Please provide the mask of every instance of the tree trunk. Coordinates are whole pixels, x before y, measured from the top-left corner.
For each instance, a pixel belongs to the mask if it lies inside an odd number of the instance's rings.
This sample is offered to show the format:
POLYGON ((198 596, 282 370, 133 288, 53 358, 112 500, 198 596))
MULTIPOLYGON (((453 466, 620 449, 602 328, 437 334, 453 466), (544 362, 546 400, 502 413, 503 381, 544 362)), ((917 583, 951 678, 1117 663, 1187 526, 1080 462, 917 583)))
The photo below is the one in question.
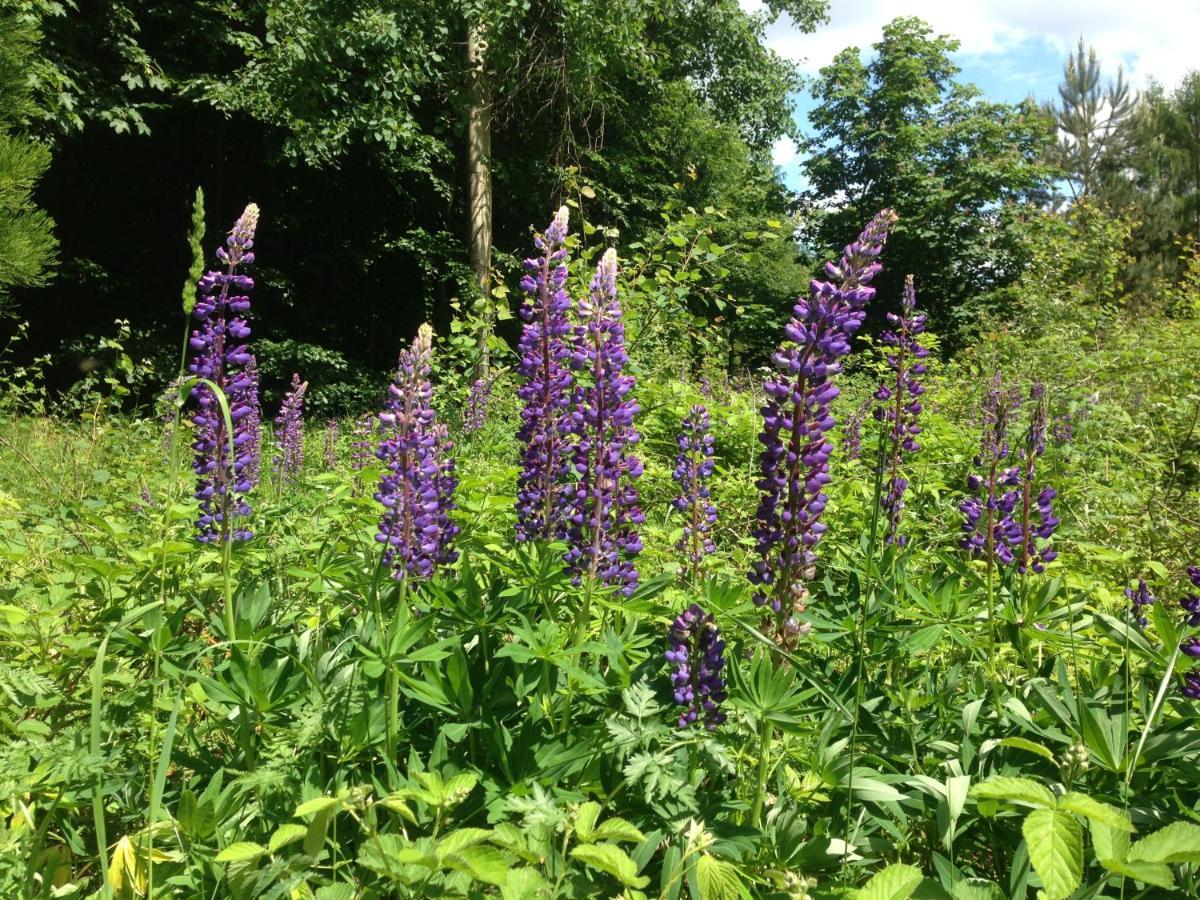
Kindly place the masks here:
POLYGON ((480 291, 477 307, 479 314, 478 348, 479 352, 478 377, 487 377, 490 366, 489 338, 493 328, 493 310, 490 292, 490 276, 492 241, 491 133, 491 100, 486 72, 485 57, 487 46, 482 25, 471 23, 467 31, 467 50, 470 84, 470 98, 467 123, 468 165, 469 261, 480 291))

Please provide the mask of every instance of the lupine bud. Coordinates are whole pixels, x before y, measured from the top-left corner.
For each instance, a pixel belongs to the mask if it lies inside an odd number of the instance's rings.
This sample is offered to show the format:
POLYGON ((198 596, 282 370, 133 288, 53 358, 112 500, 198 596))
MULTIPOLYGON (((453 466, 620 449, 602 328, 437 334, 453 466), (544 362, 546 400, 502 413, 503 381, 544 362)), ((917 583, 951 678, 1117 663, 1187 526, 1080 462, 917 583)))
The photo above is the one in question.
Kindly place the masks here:
POLYGON ((920 397, 925 393, 919 379, 927 371, 923 361, 929 353, 918 340, 925 329, 926 316, 915 312, 916 300, 912 275, 907 275, 900 314, 888 313, 887 318, 892 328, 882 333, 882 341, 894 349, 887 355, 887 362, 894 374, 885 382, 880 384, 874 396, 879 403, 875 411, 876 419, 888 425, 887 479, 880 505, 887 518, 887 542, 904 545, 905 537, 898 532, 904 504, 903 498, 909 482, 901 473, 901 464, 904 454, 913 454, 920 449, 915 437, 922 431, 918 422, 922 407, 920 397))
POLYGON ((487 408, 494 383, 494 379, 477 379, 470 385, 463 422, 463 432, 472 433, 482 428, 485 420, 487 408))
POLYGON ((283 480, 291 482, 296 480, 302 471, 304 458, 303 427, 303 405, 308 383, 300 381, 299 374, 293 373, 290 390, 285 394, 280 411, 275 420, 278 446, 275 464, 276 476, 283 480))
POLYGON ((716 551, 710 532, 717 519, 717 511, 711 500, 711 491, 707 483, 714 471, 713 442, 708 411, 703 405, 697 405, 692 407, 683 420, 677 443, 678 450, 673 478, 679 486, 680 494, 671 504, 686 517, 683 533, 676 548, 686 553, 693 581, 698 574, 704 557, 716 551))
POLYGON ((401 352, 396 381, 391 385, 385 410, 379 416, 379 430, 383 437, 376 454, 387 467, 374 498, 385 507, 376 540, 384 545, 383 563, 392 569, 394 579, 428 579, 439 563, 451 562, 456 556, 450 545, 458 530, 448 516, 453 508, 453 461, 441 454, 450 448, 443 429, 436 424, 429 378, 432 347, 432 328, 422 325, 410 349, 401 352))
POLYGON ((587 382, 576 386, 563 430, 575 437, 571 458, 577 478, 563 492, 563 520, 569 548, 563 559, 576 578, 618 587, 627 597, 637 588, 638 576, 632 560, 643 549, 638 529, 644 521, 634 481, 642 475, 642 463, 631 451, 641 438, 632 421, 640 408, 631 393, 637 380, 622 373, 627 360, 621 309, 617 297, 617 257, 611 248, 604 253, 590 285, 589 296, 579 304, 583 324, 576 329, 571 365, 589 376, 587 382))
POLYGON ((1011 547, 1021 544, 1022 528, 1012 517, 1019 498, 1020 467, 1002 468, 1002 463, 1009 456, 1008 427, 1018 402, 1017 395, 1003 389, 1000 373, 996 372, 985 398, 983 413, 983 430, 979 452, 973 462, 982 473, 968 475, 968 488, 976 495, 965 498, 959 506, 964 516, 963 533, 963 546, 976 557, 1007 564, 1015 560, 1011 547))
POLYGON ((1048 543, 1060 522, 1054 514, 1053 501, 1058 494, 1053 487, 1044 486, 1034 499, 1037 460, 1044 453, 1047 424, 1047 414, 1044 397, 1044 386, 1036 382, 1031 388, 1032 418, 1021 453, 1021 510, 1016 561, 1018 572, 1024 574, 1030 569, 1036 573, 1042 573, 1046 565, 1056 559, 1058 554, 1048 543))
POLYGON ((754 602, 768 606, 776 613, 778 637, 798 634, 801 626, 796 616, 805 609, 808 596, 806 584, 814 576, 815 548, 826 528, 820 519, 828 500, 823 488, 829 481, 829 460, 833 447, 826 435, 834 426, 829 404, 839 394, 833 379, 842 369, 842 357, 849 353, 851 336, 862 326, 868 301, 875 295, 869 284, 881 267, 877 260, 896 215, 887 209, 872 219, 857 241, 847 246, 840 262, 826 264, 830 281, 813 280, 809 296, 798 301, 784 330, 786 339, 771 359, 779 374, 763 384, 768 399, 763 409, 759 489, 761 493, 755 533, 758 557, 748 576, 756 587, 754 602))
POLYGON ((259 214, 258 206, 249 204, 233 228, 223 248, 218 248, 216 255, 225 266, 225 271, 209 271, 198 280, 198 298, 192 314, 199 326, 193 331, 189 342, 195 354, 188 368, 193 375, 210 381, 225 394, 233 427, 233 449, 231 457, 229 434, 217 397, 208 385, 197 385, 190 391, 198 406, 192 420, 196 428, 194 471, 197 477, 196 497, 199 502, 196 539, 203 542, 250 538, 253 534, 245 527, 235 527, 233 519, 249 517, 251 510, 245 496, 257 481, 258 457, 257 371, 251 368, 253 358, 245 343, 251 333, 245 317, 251 305, 247 293, 253 286, 253 280, 238 270, 254 261, 253 240, 259 214))
POLYGON ((1125 588, 1125 594, 1131 603, 1131 618, 1138 625, 1144 627, 1148 622, 1145 613, 1146 608, 1154 604, 1157 600, 1150 592, 1145 580, 1139 578, 1137 588, 1125 588))
POLYGON ((725 663, 724 653, 725 645, 714 619, 697 604, 693 604, 672 623, 669 635, 669 648, 664 655, 673 668, 671 675, 675 701, 685 708, 678 719, 678 728, 686 728, 702 718, 705 729, 712 731, 726 720, 719 706, 726 698, 725 685, 721 673, 725 663))
POLYGON ((565 287, 567 275, 567 208, 561 208, 544 234, 535 236, 535 246, 541 255, 524 261, 525 273, 520 286, 529 296, 519 312, 525 324, 518 345, 519 358, 518 371, 524 380, 517 392, 524 405, 517 437, 522 446, 522 469, 517 481, 517 541, 543 540, 561 536, 562 486, 569 463, 565 456, 563 431, 572 385, 569 309, 570 300, 565 287))

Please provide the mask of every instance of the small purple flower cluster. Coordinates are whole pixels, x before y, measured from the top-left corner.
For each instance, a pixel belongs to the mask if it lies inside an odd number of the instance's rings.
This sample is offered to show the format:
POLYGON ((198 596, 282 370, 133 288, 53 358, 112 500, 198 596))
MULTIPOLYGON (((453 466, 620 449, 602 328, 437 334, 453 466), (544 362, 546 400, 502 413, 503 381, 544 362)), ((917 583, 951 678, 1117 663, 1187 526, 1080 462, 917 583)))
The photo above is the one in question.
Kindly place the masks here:
POLYGON ((200 326, 192 332, 189 342, 195 353, 188 371, 213 385, 226 397, 233 429, 231 454, 230 437, 216 392, 207 384, 197 384, 190 392, 199 407, 191 419, 196 428, 194 470, 197 477, 196 499, 200 502, 196 538, 203 543, 235 539, 249 539, 253 533, 245 527, 235 527, 233 519, 248 517, 252 511, 245 497, 257 480, 257 373, 248 369, 253 358, 246 344, 251 332, 245 317, 251 307, 247 292, 253 288, 253 280, 238 269, 254 262, 253 241, 259 215, 258 206, 250 203, 239 218, 222 248, 216 254, 225 267, 223 272, 209 270, 198 282, 199 297, 192 313, 200 326))
POLYGON ((308 383, 300 381, 299 374, 293 373, 290 390, 285 394, 279 413, 275 420, 278 447, 275 463, 276 476, 282 481, 296 481, 303 467, 304 457, 304 436, 303 405, 308 383))
POLYGON ((588 297, 578 304, 583 324, 576 327, 571 358, 572 368, 589 376, 574 389, 569 413, 563 431, 573 437, 572 462, 577 478, 563 490, 563 521, 569 548, 563 558, 577 579, 618 587, 627 597, 637 589, 638 574, 631 560, 643 549, 638 527, 645 522, 634 481, 642 474, 642 462, 631 450, 641 439, 632 421, 640 408, 631 395, 636 379, 622 372, 627 361, 621 310, 617 297, 617 259, 615 249, 606 250, 591 282, 588 297))
POLYGON ((1057 552, 1047 543, 1052 537, 1059 523, 1053 509, 1053 502, 1058 494, 1052 486, 1043 486, 1034 499, 1036 465, 1038 458, 1044 454, 1047 422, 1044 387, 1040 382, 1031 387, 1030 398, 1033 406, 1030 425, 1021 453, 1021 516, 1019 522, 1020 533, 1016 563, 1018 572, 1024 574, 1029 570, 1039 574, 1044 571, 1045 566, 1057 558, 1057 552))
POLYGON ((702 718, 706 730, 713 731, 727 719, 719 706, 726 698, 725 684, 721 674, 725 664, 724 651, 725 645, 714 619, 697 604, 692 604, 672 624, 669 635, 669 647, 664 656, 673 667, 671 677, 676 703, 685 708, 678 719, 678 728, 686 728, 702 718))
POLYGON ((1144 628, 1148 622, 1145 612, 1147 608, 1155 603, 1156 599, 1151 593, 1145 580, 1139 578, 1136 588, 1126 588, 1124 592, 1131 604, 1130 611, 1132 622, 1144 628))
POLYGON ((374 454, 373 435, 376 429, 378 421, 377 417, 373 415, 365 415, 356 420, 351 441, 351 469, 354 474, 354 495, 359 495, 362 490, 362 481, 361 472, 369 463, 374 454))
POLYGON ((429 378, 432 349, 432 328, 422 325, 410 349, 401 352, 396 380, 390 387, 386 409, 377 417, 383 438, 376 453, 387 467, 374 498, 385 507, 375 539, 384 545, 383 564, 391 568, 396 580, 429 578, 438 563, 452 562, 458 556, 451 548, 458 529, 449 518, 453 505, 453 462, 440 454, 449 447, 444 430, 437 425, 432 404, 432 387, 429 378))
POLYGON ((824 492, 833 445, 825 436, 835 425, 829 405, 839 393, 833 379, 842 369, 841 359, 850 352, 850 337, 862 326, 868 302, 876 291, 868 284, 881 269, 878 259, 896 214, 886 209, 869 223, 857 241, 847 246, 839 263, 826 263, 828 281, 813 280, 809 297, 800 299, 785 330, 785 340, 771 359, 780 374, 763 385, 768 398, 763 410, 761 477, 756 484, 761 493, 755 532, 758 557, 748 576, 756 587, 754 602, 771 607, 777 618, 777 636, 801 631, 797 615, 805 610, 808 594, 806 584, 814 575, 815 547, 827 527, 820 520, 829 499, 824 492))
MULTIPOLYGON (((1187 615, 1184 623, 1193 628, 1200 626, 1200 574, 1200 566, 1189 566, 1187 572, 1192 589, 1179 603, 1187 615)), ((1200 699, 1200 672, 1192 671, 1185 674, 1183 691, 1184 695, 1192 699, 1200 699)), ((1200 658, 1200 638, 1193 634, 1184 639, 1180 646, 1180 651, 1191 658, 1200 658)))
POLYGON ((961 502, 960 509, 964 516, 964 547, 977 557, 1010 565, 1015 559, 1011 547, 1021 542, 1021 527, 1012 517, 1018 498, 1017 488, 1020 484, 1020 467, 1003 467, 1002 462, 1009 457, 1008 428, 1019 401, 1016 395, 1003 389, 1000 373, 996 372, 985 398, 983 413, 984 423, 980 450, 973 463, 983 474, 970 473, 967 486, 974 494, 961 502))
POLYGON ((691 579, 695 584, 704 557, 716 551, 710 531, 717 520, 717 510, 711 501, 711 490, 707 483, 714 471, 714 444, 709 413, 704 405, 694 405, 683 419, 681 429, 676 439, 678 450, 673 478, 679 486, 680 494, 671 504, 687 518, 677 548, 687 554, 691 579))
POLYGON ((534 242, 540 256, 524 260, 525 273, 520 286, 529 296, 519 312, 524 324, 517 348, 521 358, 517 369, 524 380, 517 393, 523 404, 518 439, 522 445, 522 469, 517 481, 517 541, 544 540, 560 536, 562 506, 560 486, 567 470, 563 432, 572 394, 570 300, 566 290, 568 211, 562 206, 543 235, 536 235, 534 242))
POLYGON ((479 378, 472 382, 469 388, 463 421, 463 432, 469 434, 479 430, 483 427, 486 417, 486 413, 495 379, 485 379, 479 378))
POLYGON ((862 438, 862 426, 868 413, 875 404, 874 397, 868 397, 855 409, 847 419, 843 429, 841 447, 848 460, 857 460, 861 458, 862 452, 861 442, 862 438))
POLYGON ((902 546, 906 540, 899 529, 908 481, 901 473, 901 465, 904 454, 914 454, 919 448, 915 438, 922 431, 918 421, 922 408, 920 397, 926 391, 918 379, 928 371, 923 361, 929 352, 918 340, 925 329, 926 315, 915 313, 916 303, 913 277, 910 273, 906 278, 900 314, 888 313, 887 318, 891 327, 882 334, 882 341, 892 349, 885 360, 895 376, 880 385, 873 396, 879 403, 875 410, 875 419, 888 425, 887 481, 880 506, 887 516, 887 541, 902 546))

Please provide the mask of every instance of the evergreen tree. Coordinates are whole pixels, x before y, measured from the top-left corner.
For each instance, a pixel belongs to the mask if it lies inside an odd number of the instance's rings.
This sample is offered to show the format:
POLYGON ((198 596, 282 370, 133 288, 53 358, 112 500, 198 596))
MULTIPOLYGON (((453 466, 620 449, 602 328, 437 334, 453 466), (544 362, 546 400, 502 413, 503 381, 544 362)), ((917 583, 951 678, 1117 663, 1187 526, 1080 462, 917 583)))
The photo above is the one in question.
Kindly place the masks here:
POLYGON ((52 232, 53 222, 34 204, 32 192, 50 164, 50 152, 45 146, 20 134, 19 129, 35 111, 31 99, 28 78, 28 63, 36 49, 38 36, 33 29, 10 12, 0 12, 0 310, 4 309, 10 289, 44 284, 55 259, 57 244, 52 232))

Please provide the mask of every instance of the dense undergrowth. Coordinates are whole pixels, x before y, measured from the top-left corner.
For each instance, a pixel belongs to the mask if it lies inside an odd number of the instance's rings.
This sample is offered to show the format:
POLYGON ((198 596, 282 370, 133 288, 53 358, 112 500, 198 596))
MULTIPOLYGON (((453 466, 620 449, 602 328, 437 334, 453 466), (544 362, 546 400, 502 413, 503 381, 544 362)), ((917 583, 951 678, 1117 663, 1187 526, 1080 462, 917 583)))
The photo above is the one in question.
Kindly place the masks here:
MULTIPOLYGON (((437 897, 808 897, 859 891, 860 897, 1193 896, 1200 890, 1200 790, 1196 701, 1185 696, 1188 574, 1199 535, 1195 367, 1200 341, 1191 322, 1059 304, 1049 295, 925 376, 922 449, 906 460, 905 544, 885 543, 878 515, 880 424, 861 412, 886 368, 884 351, 863 338, 832 411, 838 422, 820 553, 799 638, 776 642, 751 595, 763 373, 727 375, 686 359, 684 378, 651 354, 632 354, 642 464, 640 586, 627 596, 573 586, 558 543, 513 541, 519 459, 517 374, 499 374, 481 428, 462 429, 468 388, 440 369, 435 402, 455 441, 457 560, 426 580, 392 581, 379 562, 376 460, 358 470, 355 422, 308 427, 304 467, 296 474, 273 472, 266 443, 249 542, 197 544, 192 480, 180 448, 192 440, 187 422, 114 413, 98 394, 75 421, 34 414, 28 396, 12 390, 0 428, 0 728, 0 894, 7 896, 437 897), (1034 380, 1045 382, 1050 431, 1037 479, 1057 489, 1057 558, 1039 575, 973 560, 961 549, 963 502, 980 443, 985 393, 995 371, 1024 398, 1034 380), (694 602, 712 615, 725 642, 725 722, 680 729, 665 654, 671 621, 694 602), (686 517, 672 506, 679 425, 696 403, 708 406, 715 448, 713 550, 691 574, 678 547, 686 517), (1157 600, 1138 624, 1123 590, 1142 577, 1157 600), (863 422, 856 455, 848 422, 863 422)), ((1010 428, 1016 444, 1036 406, 1025 403, 1010 428)))

